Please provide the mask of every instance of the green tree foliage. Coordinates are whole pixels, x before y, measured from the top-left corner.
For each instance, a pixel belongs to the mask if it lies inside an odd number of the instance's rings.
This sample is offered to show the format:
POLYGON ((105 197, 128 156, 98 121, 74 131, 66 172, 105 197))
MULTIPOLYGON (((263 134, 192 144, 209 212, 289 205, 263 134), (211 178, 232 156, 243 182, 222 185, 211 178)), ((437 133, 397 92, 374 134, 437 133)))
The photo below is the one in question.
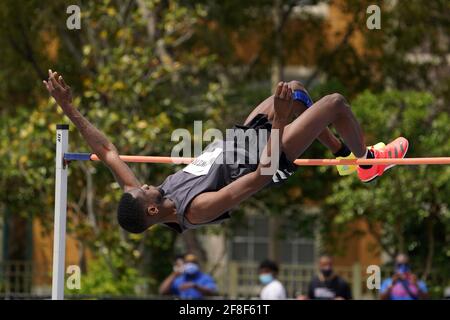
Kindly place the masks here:
MULTIPOLYGON (((82 275, 81 280, 81 288, 73 291, 66 289, 66 294, 86 295, 111 296, 133 296, 142 292, 145 286, 149 284, 149 280, 141 276, 136 268, 131 268, 125 264, 122 256, 111 256, 111 260, 107 261, 103 258, 99 258, 95 260, 90 261, 87 273, 82 275)), ((150 280, 150 284, 152 284, 153 280, 150 280)))

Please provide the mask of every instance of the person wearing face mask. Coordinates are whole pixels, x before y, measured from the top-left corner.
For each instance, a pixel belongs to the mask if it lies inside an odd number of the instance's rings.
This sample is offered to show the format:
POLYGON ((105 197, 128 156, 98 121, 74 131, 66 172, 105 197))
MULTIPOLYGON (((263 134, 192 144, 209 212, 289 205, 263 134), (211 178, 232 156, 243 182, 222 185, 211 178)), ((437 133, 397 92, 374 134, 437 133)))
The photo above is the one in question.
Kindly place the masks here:
POLYGON ((418 278, 411 270, 409 262, 409 257, 405 254, 401 253, 397 255, 395 262, 395 272, 392 277, 384 280, 380 289, 380 298, 383 300, 413 300, 426 299, 428 298, 427 287, 424 281, 418 280, 418 278))
POLYGON ((308 288, 308 292, 306 296, 300 296, 296 299, 303 300, 313 299, 330 300, 347 300, 352 298, 351 290, 347 282, 333 271, 333 262, 331 257, 327 255, 322 255, 319 259, 319 273, 311 281, 308 288))
POLYGON ((182 268, 175 266, 173 272, 164 280, 159 289, 159 293, 162 295, 173 295, 183 299, 202 299, 206 296, 211 296, 217 294, 217 287, 213 278, 209 275, 201 271, 198 260, 194 254, 188 254, 184 256, 182 268))
POLYGON ((276 277, 278 273, 278 266, 274 261, 266 260, 260 263, 259 270, 259 280, 263 287, 260 294, 260 298, 263 300, 275 300, 286 299, 286 293, 285 289, 280 281, 276 277))

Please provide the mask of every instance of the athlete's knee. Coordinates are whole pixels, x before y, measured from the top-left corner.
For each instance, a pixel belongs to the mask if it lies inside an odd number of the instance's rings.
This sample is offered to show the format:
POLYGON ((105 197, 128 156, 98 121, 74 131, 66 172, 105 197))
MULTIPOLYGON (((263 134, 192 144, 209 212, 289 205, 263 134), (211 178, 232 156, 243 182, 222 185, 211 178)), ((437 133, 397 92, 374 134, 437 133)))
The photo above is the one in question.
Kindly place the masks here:
POLYGON ((331 100, 333 104, 338 105, 346 104, 346 100, 344 96, 342 94, 338 93, 333 93, 329 95, 331 100))
POLYGON ((326 98, 327 101, 329 106, 333 107, 331 108, 339 109, 348 108, 349 106, 345 98, 342 94, 336 93, 332 93, 334 94, 327 95, 326 98))

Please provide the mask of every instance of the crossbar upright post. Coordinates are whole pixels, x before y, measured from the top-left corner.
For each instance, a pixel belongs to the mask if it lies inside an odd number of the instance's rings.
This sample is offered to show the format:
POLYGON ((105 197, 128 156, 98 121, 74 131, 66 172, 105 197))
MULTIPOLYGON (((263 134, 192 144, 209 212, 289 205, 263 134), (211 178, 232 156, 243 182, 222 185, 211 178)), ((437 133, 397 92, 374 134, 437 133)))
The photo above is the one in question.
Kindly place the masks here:
POLYGON ((64 285, 65 265, 66 227, 67 205, 67 166, 64 159, 64 155, 68 150, 68 134, 69 126, 66 124, 58 124, 56 132, 56 162, 55 185, 55 200, 54 223, 53 263, 52 284, 52 300, 64 300, 64 285))

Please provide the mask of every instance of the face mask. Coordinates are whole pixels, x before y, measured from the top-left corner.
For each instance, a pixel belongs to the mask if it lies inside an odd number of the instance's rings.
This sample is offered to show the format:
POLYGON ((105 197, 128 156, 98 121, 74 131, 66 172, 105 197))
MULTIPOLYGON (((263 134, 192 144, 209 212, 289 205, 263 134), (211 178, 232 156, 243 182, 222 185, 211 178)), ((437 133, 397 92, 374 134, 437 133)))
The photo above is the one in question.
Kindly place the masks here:
POLYGON ((259 277, 259 281, 264 285, 265 285, 273 281, 273 277, 272 274, 268 273, 264 274, 260 274, 259 277))
POLYGON ((184 273, 188 275, 193 275, 199 272, 199 266, 195 263, 189 262, 184 264, 184 273))
POLYGON ((396 270, 398 273, 403 274, 411 270, 410 269, 410 268, 408 264, 403 263, 401 264, 397 264, 396 266, 396 270))
POLYGON ((332 274, 333 270, 331 269, 321 269, 320 272, 321 272, 323 276, 327 278, 328 277, 332 274))

